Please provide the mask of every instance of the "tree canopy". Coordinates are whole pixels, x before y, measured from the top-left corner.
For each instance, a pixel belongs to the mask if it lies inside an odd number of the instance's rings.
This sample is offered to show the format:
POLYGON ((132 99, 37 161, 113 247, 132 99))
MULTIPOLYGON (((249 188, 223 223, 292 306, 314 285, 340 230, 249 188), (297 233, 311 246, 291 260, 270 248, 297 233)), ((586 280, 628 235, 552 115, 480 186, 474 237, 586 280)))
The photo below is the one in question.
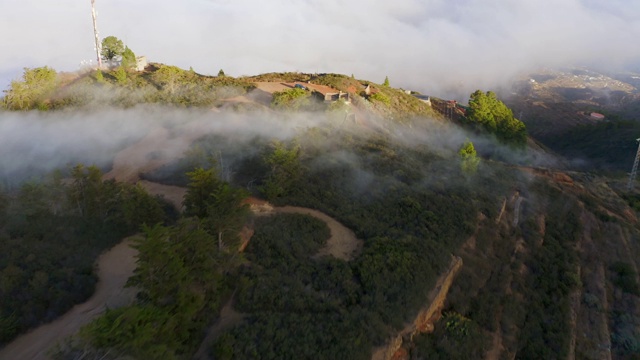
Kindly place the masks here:
POLYGON ((47 97, 54 89, 57 84, 57 72, 49 67, 45 66, 36 68, 24 68, 24 72, 21 80, 16 80, 12 81, 8 90, 5 90, 4 107, 10 110, 29 110, 38 107, 46 107, 45 101, 47 97))
POLYGON ((469 102, 469 108, 467 112, 467 119, 470 123, 480 127, 493 134, 501 141, 511 145, 523 146, 526 141, 526 127, 522 122, 514 117, 512 111, 503 102, 499 100, 494 92, 490 91, 483 93, 480 89, 471 94, 469 102))
POLYGON ((476 172, 480 160, 477 155, 474 145, 471 141, 467 140, 459 150, 458 154, 461 160, 461 167, 464 173, 468 174, 472 174, 476 172))
POLYGON ((275 141, 272 145, 272 151, 265 157, 265 161, 270 168, 270 172, 263 186, 262 191, 268 199, 273 200, 286 194, 292 190, 293 186, 300 178, 303 170, 300 163, 300 146, 295 144, 288 148, 283 142, 275 141))
POLYGON ((102 46, 101 55, 104 60, 117 60, 118 57, 122 56, 125 50, 124 44, 121 40, 114 36, 108 36, 102 40, 102 46))
POLYGON ((126 46, 122 54, 122 61, 121 65, 126 69, 134 69, 136 66, 136 57, 133 51, 127 46, 126 46))
POLYGON ((200 218, 208 231, 213 235, 217 236, 219 249, 232 244, 232 239, 237 236, 248 213, 247 206, 241 203, 249 194, 242 189, 233 187, 228 183, 220 180, 212 169, 206 170, 202 168, 198 168, 186 174, 190 180, 184 202, 186 215, 200 218), (222 236, 228 235, 225 244, 222 236))
POLYGON ((223 258, 217 250, 211 235, 200 226, 198 219, 191 218, 180 221, 175 227, 157 226, 144 228, 144 237, 137 240, 134 246, 138 251, 137 268, 128 282, 128 286, 135 286, 140 289, 138 300, 135 304, 114 310, 110 310, 83 329, 80 334, 96 348, 113 348, 139 359, 169 359, 184 358, 184 354, 193 353, 202 336, 202 328, 210 322, 219 307, 225 284, 222 272, 223 258))

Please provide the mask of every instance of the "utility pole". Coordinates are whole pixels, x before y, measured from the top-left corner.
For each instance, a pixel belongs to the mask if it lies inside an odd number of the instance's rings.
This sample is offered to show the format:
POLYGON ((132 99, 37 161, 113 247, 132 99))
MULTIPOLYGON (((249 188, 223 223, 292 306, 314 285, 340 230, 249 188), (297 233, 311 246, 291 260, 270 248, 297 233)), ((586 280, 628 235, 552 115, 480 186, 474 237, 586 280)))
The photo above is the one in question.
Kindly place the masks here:
POLYGON ((97 54, 98 69, 102 69, 101 48, 101 44, 98 32, 97 25, 95 6, 95 0, 91 0, 92 12, 93 26, 94 30, 95 42, 96 56, 97 54))
POLYGON ((636 139, 636 140, 639 144, 634 163, 630 176, 627 188, 628 191, 631 191, 634 187, 635 183, 635 179, 637 175, 638 166, 640 161, 640 138, 636 139))

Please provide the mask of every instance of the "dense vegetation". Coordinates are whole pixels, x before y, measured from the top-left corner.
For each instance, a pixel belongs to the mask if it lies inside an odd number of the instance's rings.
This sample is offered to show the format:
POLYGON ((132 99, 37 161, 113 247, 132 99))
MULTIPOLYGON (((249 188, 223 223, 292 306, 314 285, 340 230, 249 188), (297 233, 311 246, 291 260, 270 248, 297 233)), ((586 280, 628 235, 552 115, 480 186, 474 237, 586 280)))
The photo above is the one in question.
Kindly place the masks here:
POLYGON ((205 231, 195 218, 180 221, 175 227, 157 226, 145 229, 144 238, 138 241, 135 246, 139 252, 137 266, 133 277, 129 279, 129 285, 140 289, 137 304, 108 311, 82 330, 82 336, 97 349, 114 349, 121 353, 144 359, 170 359, 193 353, 202 339, 202 330, 214 317, 220 305, 221 296, 228 287, 223 274, 228 260, 218 248, 214 237, 205 231))
POLYGON ((5 95, 2 102, 3 107, 10 110, 46 109, 46 105, 45 101, 51 94, 58 84, 58 79, 57 72, 53 69, 46 66, 32 69, 26 67, 21 80, 16 80, 12 81, 9 90, 5 90, 5 95))
POLYGON ((522 147, 526 142, 526 128, 524 124, 513 116, 512 111, 503 102, 499 100, 494 92, 490 91, 483 93, 480 89, 471 94, 466 115, 466 120, 468 123, 481 128, 496 136, 502 142, 522 147))
POLYGON ((0 342, 7 342, 20 333, 41 323, 51 321, 91 295, 96 281, 93 265, 99 253, 120 241, 123 237, 137 232, 142 224, 162 223, 168 220, 163 209, 164 203, 150 196, 141 187, 101 180, 102 174, 98 168, 79 165, 70 170, 71 182, 63 182, 58 172, 41 182, 27 182, 15 191, 0 194, 0 246, 3 250, 0 254, 0 342))
MULTIPOLYGON (((397 138, 388 128, 412 117, 431 113, 422 102, 399 90, 333 74, 312 75, 293 73, 264 75, 251 80, 312 81, 350 92, 353 105, 385 119, 378 128, 338 121, 311 128, 301 128, 294 140, 280 141, 258 137, 249 141, 250 147, 231 136, 211 135, 200 138, 181 160, 145 177, 188 187, 183 218, 173 225, 162 210, 162 204, 138 187, 102 180, 98 168, 71 168, 69 184, 55 177, 44 184, 28 183, 16 191, 0 193, 0 243, 10 251, 0 255, 0 298, 10 297, 0 310, 0 334, 5 341, 43 320, 49 320, 88 296, 95 281, 90 271, 97 253, 146 224, 143 236, 136 241, 140 262, 128 284, 140 290, 136 304, 109 311, 84 329, 62 358, 79 358, 91 354, 98 358, 191 358, 225 302, 241 313, 240 320, 220 332, 208 351, 218 359, 283 358, 370 359, 372 349, 394 337, 427 303, 427 296, 454 253, 464 258, 464 266, 453 284, 441 319, 435 321, 433 333, 415 336, 411 355, 417 358, 455 359, 477 358, 491 349, 499 337, 503 358, 566 358, 578 328, 571 316, 577 300, 602 315, 611 328, 610 343, 619 357, 638 355, 639 350, 637 304, 639 289, 633 256, 639 250, 633 240, 624 251, 616 243, 602 263, 610 296, 608 310, 586 285, 588 266, 595 262, 584 254, 596 253, 584 239, 582 221, 589 218, 594 243, 617 242, 621 234, 634 233, 633 227, 622 227, 622 217, 590 197, 582 187, 563 188, 546 179, 494 161, 480 161, 470 140, 454 144, 449 151, 397 138), (321 210, 354 231, 363 244, 349 261, 318 255, 330 234, 326 224, 311 216, 287 214, 249 218, 243 201, 250 192, 277 205, 296 205, 321 210), (245 224, 256 230, 244 253, 239 253, 239 231, 245 224), (365 84, 374 90, 364 94, 365 84)), ((122 68, 81 77, 57 94, 48 93, 48 81, 64 81, 62 77, 25 76, 24 81, 44 82, 31 102, 19 102, 15 109, 55 109, 92 103, 93 97, 79 91, 84 88, 108 90, 110 103, 126 107, 142 102, 170 103, 182 106, 207 106, 252 88, 248 81, 224 76, 206 77, 171 66, 158 66, 152 71, 134 74, 122 68)), ((467 114, 469 123, 516 147, 524 145, 524 127, 492 93, 475 92, 467 114)), ((308 108, 309 92, 299 88, 274 95, 273 108, 289 116, 292 109, 308 108)), ((342 119, 346 104, 338 102, 325 115, 342 119)), ((428 125, 415 120, 410 131, 431 131, 428 125)), ((637 196, 628 196, 629 204, 637 205, 637 196)), ((577 347, 578 358, 588 350, 577 347)))
POLYGON ((168 359, 188 357, 194 353, 204 336, 204 328, 215 318, 224 297, 231 288, 234 271, 242 261, 242 255, 238 253, 238 243, 229 241, 236 236, 247 215, 242 201, 246 195, 244 191, 234 188, 218 178, 214 171, 198 168, 188 174, 190 181, 185 199, 185 217, 174 226, 145 226, 143 237, 136 241, 134 247, 138 250, 136 270, 127 285, 139 289, 137 302, 130 306, 108 311, 81 331, 81 342, 63 350, 63 357, 74 357, 90 349, 95 353, 112 350, 137 358, 157 358, 168 359), (232 236, 223 237, 229 231, 232 236))
MULTIPOLYGON (((454 162, 451 168, 428 152, 413 152, 407 157, 410 150, 394 144, 384 138, 354 137, 348 134, 318 133, 316 129, 301 137, 297 143, 307 145, 288 149, 282 145, 275 152, 302 172, 271 200, 277 203, 292 204, 320 209, 336 218, 355 231, 366 243, 358 257, 349 262, 326 257, 310 260, 319 245, 312 235, 318 232, 312 219, 281 215, 255 222, 256 232, 247 250, 247 257, 251 264, 243 269, 235 308, 248 315, 245 322, 220 337, 213 349, 214 354, 223 358, 256 358, 265 354, 278 354, 281 358, 301 353, 316 358, 370 358, 372 345, 380 345, 409 319, 425 302, 426 296, 438 275, 447 265, 449 256, 472 231, 477 211, 486 209, 492 215, 496 206, 490 196, 467 193, 465 187, 448 187, 444 182, 434 186, 420 185, 424 175, 428 171, 434 179, 451 171, 461 172, 454 162), (337 158, 322 160, 323 136, 336 138, 332 150, 353 152, 358 166, 337 158), (367 172, 372 180, 365 184, 353 184, 353 178, 366 177, 367 172), (474 202, 463 200, 476 197, 474 202)), ((274 156, 267 147, 265 161, 274 156)), ((271 176, 264 181, 278 181, 271 176)))
MULTIPOLYGON (((254 87, 246 81, 227 76, 216 77, 200 75, 192 70, 185 70, 172 66, 158 64, 150 66, 149 71, 141 72, 132 71, 129 66, 120 66, 114 69, 82 74, 58 74, 52 69, 45 67, 25 70, 22 81, 13 81, 3 97, 3 107, 10 110, 46 110, 65 109, 92 105, 100 107, 109 106, 128 107, 144 103, 167 104, 178 106, 216 106, 221 99, 243 94, 254 87)), ((123 52, 123 61, 129 61, 132 54, 123 52)))
POLYGON ((242 270, 235 306, 244 313, 250 314, 243 323, 220 337, 213 348, 214 357, 219 359, 278 358, 308 357, 321 359, 350 358, 366 358, 371 345, 367 337, 364 312, 351 313, 357 300, 358 286, 350 267, 346 262, 329 257, 316 258, 312 257, 329 237, 329 230, 323 222, 307 215, 284 214, 256 220, 256 232, 247 250, 247 258, 252 264, 242 270))

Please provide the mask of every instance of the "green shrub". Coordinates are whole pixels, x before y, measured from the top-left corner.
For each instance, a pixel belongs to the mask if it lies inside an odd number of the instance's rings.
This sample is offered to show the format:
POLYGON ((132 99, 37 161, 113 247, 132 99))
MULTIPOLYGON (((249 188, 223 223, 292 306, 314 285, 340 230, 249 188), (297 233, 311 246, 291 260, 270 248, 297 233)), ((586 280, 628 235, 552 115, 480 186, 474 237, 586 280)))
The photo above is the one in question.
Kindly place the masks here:
POLYGON ((613 273, 614 277, 613 284, 623 290, 624 292, 635 295, 640 295, 640 287, 636 279, 636 273, 634 269, 631 264, 621 261, 617 261, 610 266, 610 269, 613 273))
POLYGON ((390 107, 391 101, 386 95, 381 92, 376 92, 369 97, 369 101, 370 100, 374 102, 378 102, 390 107))

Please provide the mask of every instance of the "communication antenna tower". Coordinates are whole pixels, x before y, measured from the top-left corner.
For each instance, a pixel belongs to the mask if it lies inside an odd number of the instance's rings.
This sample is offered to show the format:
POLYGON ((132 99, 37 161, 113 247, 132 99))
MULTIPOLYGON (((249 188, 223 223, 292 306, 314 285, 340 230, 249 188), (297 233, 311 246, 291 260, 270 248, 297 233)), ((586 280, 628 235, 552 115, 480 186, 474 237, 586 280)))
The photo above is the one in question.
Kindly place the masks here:
POLYGON ((639 144, 634 163, 630 176, 627 188, 628 191, 631 191, 634 187, 635 183, 635 179, 637 175, 638 166, 640 161, 640 138, 636 139, 636 140, 639 144))
POLYGON ((102 68, 101 49, 101 44, 98 32, 97 25, 95 6, 95 0, 91 0, 92 12, 93 26, 94 30, 95 42, 95 46, 98 65, 99 70, 100 69, 102 68))

